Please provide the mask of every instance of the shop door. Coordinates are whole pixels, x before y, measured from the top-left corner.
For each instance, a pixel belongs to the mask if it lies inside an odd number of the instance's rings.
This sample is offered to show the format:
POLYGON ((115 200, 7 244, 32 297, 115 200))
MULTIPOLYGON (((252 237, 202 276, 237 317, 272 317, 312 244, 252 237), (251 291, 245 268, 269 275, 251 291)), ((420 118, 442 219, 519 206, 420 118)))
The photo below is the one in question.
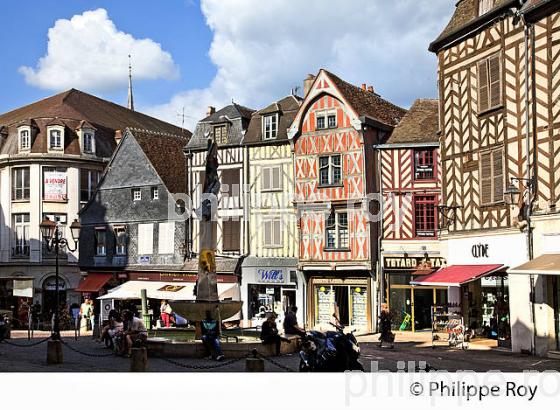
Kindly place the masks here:
POLYGON ((337 313, 341 326, 347 326, 350 324, 349 309, 349 286, 334 286, 335 296, 335 302, 336 306, 335 313, 337 313))
POLYGON ((283 312, 285 312, 290 308, 294 306, 296 306, 296 293, 295 289, 284 289, 283 287, 282 292, 282 302, 283 312))
POLYGON ((423 330, 431 328, 431 310, 433 303, 434 293, 434 289, 423 289, 415 288, 412 290, 413 294, 413 299, 414 307, 413 305, 414 317, 414 330, 416 331, 423 330))
POLYGON ((390 309, 392 320, 392 329, 403 331, 408 330, 412 330, 412 313, 411 288, 402 288, 392 287, 390 293, 390 309))

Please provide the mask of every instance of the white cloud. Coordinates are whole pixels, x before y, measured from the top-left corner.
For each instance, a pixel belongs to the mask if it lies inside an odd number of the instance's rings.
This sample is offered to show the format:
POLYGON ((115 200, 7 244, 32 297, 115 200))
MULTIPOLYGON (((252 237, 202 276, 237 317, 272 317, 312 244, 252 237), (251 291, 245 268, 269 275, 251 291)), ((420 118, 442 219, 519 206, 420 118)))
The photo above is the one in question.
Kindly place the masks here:
POLYGON ((287 94, 292 87, 300 85, 307 73, 316 73, 321 66, 328 69, 354 84, 369 83, 384 97, 406 107, 416 98, 436 96, 436 59, 427 49, 430 42, 435 39, 450 18, 455 2, 450 0, 307 0, 303 2, 299 0, 202 0, 201 6, 208 25, 213 32, 213 39, 209 53, 211 60, 217 67, 217 74, 207 88, 176 93, 167 104, 146 108, 152 114, 177 124, 177 114, 185 107, 187 127, 193 130, 196 121, 204 116, 207 105, 225 106, 234 98, 236 102, 258 109, 287 94))
POLYGON ((48 33, 48 45, 47 54, 39 59, 36 68, 24 66, 19 69, 28 84, 50 90, 61 90, 74 87, 86 90, 104 92, 126 87, 127 81, 128 53, 132 55, 134 80, 174 79, 178 77, 179 73, 171 55, 162 49, 161 45, 150 39, 136 39, 131 35, 118 30, 109 17, 106 10, 101 8, 93 11, 87 11, 80 15, 73 16, 70 20, 64 19, 57 20, 48 33))

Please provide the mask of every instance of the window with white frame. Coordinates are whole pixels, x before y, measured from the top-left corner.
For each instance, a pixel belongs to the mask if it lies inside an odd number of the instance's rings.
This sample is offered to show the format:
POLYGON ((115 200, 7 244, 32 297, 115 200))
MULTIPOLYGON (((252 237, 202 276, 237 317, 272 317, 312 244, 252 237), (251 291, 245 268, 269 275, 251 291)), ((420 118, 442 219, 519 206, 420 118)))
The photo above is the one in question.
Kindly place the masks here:
POLYGON ((262 191, 277 191, 282 190, 282 170, 281 166, 276 166, 272 167, 262 167, 261 181, 262 191))
POLYGON ((153 187, 152 186, 151 191, 152 200, 158 200, 159 198, 159 191, 158 187, 153 187))
POLYGON ((84 131, 83 134, 83 152, 93 154, 94 152, 94 136, 92 132, 90 131, 84 131))
POLYGON ((12 201, 28 201, 30 198, 30 167, 19 167, 12 169, 12 201))
POLYGON ((341 155, 331 155, 329 156, 325 156, 319 157, 319 185, 324 186, 330 186, 337 185, 341 184, 342 174, 342 162, 341 155))
POLYGON ((175 230, 175 222, 167 222, 163 223, 158 223, 158 254, 174 254, 174 246, 175 242, 174 238, 175 230))
POLYGON ((19 214, 13 214, 13 223, 14 241, 12 251, 12 255, 15 257, 29 258, 29 227, 30 217, 28 213, 21 213, 19 214))
POLYGON ((328 128, 336 128, 337 126, 337 119, 336 114, 332 113, 327 116, 327 124, 328 128))
POLYGON ((114 230, 115 240, 115 255, 120 256, 124 256, 127 254, 126 247, 126 227, 124 226, 116 226, 112 229, 114 230))
POLYGON ((153 252, 153 224, 150 223, 146 224, 138 224, 138 255, 151 255, 153 252))
POLYGON ((25 129, 21 129, 19 132, 19 149, 22 150, 30 150, 31 146, 31 138, 30 129, 26 128, 25 129))
POLYGON ((278 115, 276 112, 275 114, 267 115, 263 116, 262 120, 263 122, 263 139, 266 140, 274 139, 277 137, 278 127, 278 115))
POLYGON ((141 201, 142 198, 141 189, 137 188, 133 188, 131 192, 132 192, 132 200, 135 201, 141 201))
POLYGON ((106 255, 107 245, 106 238, 107 240, 106 233, 106 229, 103 227, 96 227, 95 230, 95 256, 104 256, 106 255))
POLYGON ((317 130, 321 130, 326 128, 325 117, 324 115, 318 115, 316 119, 316 128, 317 130))
POLYGON ((97 187, 100 177, 100 171, 96 170, 84 169, 80 169, 80 200, 82 204, 86 203, 90 200, 94 193, 97 187))
POLYGON ((280 219, 263 219, 264 244, 265 247, 274 248, 282 246, 282 228, 280 219))
POLYGON ((56 128, 49 128, 48 134, 49 136, 49 149, 54 150, 62 150, 63 148, 63 130, 60 126, 56 128))
POLYGON ((326 223, 326 239, 325 241, 326 249, 348 249, 349 247, 348 213, 345 211, 333 211, 328 217, 326 223))

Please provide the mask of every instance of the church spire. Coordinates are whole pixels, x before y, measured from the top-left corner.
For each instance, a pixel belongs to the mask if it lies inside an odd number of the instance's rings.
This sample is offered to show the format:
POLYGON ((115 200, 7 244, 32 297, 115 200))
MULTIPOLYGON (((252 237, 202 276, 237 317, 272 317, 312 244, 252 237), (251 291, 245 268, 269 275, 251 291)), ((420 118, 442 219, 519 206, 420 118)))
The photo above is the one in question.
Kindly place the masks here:
POLYGON ((134 105, 132 87, 132 75, 131 60, 131 56, 129 53, 128 58, 129 58, 129 62, 128 89, 128 101, 127 108, 133 111, 134 111, 134 105))

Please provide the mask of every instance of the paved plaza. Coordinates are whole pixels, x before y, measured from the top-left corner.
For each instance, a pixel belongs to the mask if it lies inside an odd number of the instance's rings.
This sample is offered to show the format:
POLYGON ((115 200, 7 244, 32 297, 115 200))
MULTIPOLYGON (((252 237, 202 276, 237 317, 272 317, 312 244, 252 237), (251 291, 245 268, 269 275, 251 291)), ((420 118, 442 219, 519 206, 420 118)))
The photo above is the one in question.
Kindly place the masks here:
MULTIPOLYGON (((490 347, 484 343, 472 343, 468 350, 441 348, 432 349, 429 340, 429 334, 414 334, 398 333, 397 342, 394 349, 379 348, 376 343, 377 336, 373 335, 360 337, 362 352, 361 360, 367 370, 371 369, 372 362, 382 370, 397 371, 399 362, 405 361, 424 362, 439 370, 457 371, 462 370, 484 371, 499 370, 506 372, 517 372, 527 370, 539 371, 552 370, 560 371, 560 360, 534 357, 518 354, 490 347)), ((63 332, 63 339, 66 344, 64 348, 64 363, 60 365, 46 365, 46 342, 30 347, 20 347, 0 342, 0 372, 127 372, 130 368, 130 359, 114 356, 100 344, 93 341, 90 335, 82 336, 75 341, 72 332, 63 332), (71 348, 87 354, 76 353, 71 348)), ((239 360, 232 362, 217 363, 204 359, 176 359, 172 361, 149 357, 148 370, 155 372, 186 372, 201 371, 240 372, 245 371, 245 360, 239 360), (209 369, 204 367, 218 365, 219 367, 209 369)), ((265 361, 265 372, 278 372, 297 371, 299 360, 297 353, 285 356, 272 358, 274 362, 265 361)), ((47 332, 36 332, 32 341, 28 341, 26 332, 14 331, 9 342, 24 345, 39 341, 49 336, 47 332)))

